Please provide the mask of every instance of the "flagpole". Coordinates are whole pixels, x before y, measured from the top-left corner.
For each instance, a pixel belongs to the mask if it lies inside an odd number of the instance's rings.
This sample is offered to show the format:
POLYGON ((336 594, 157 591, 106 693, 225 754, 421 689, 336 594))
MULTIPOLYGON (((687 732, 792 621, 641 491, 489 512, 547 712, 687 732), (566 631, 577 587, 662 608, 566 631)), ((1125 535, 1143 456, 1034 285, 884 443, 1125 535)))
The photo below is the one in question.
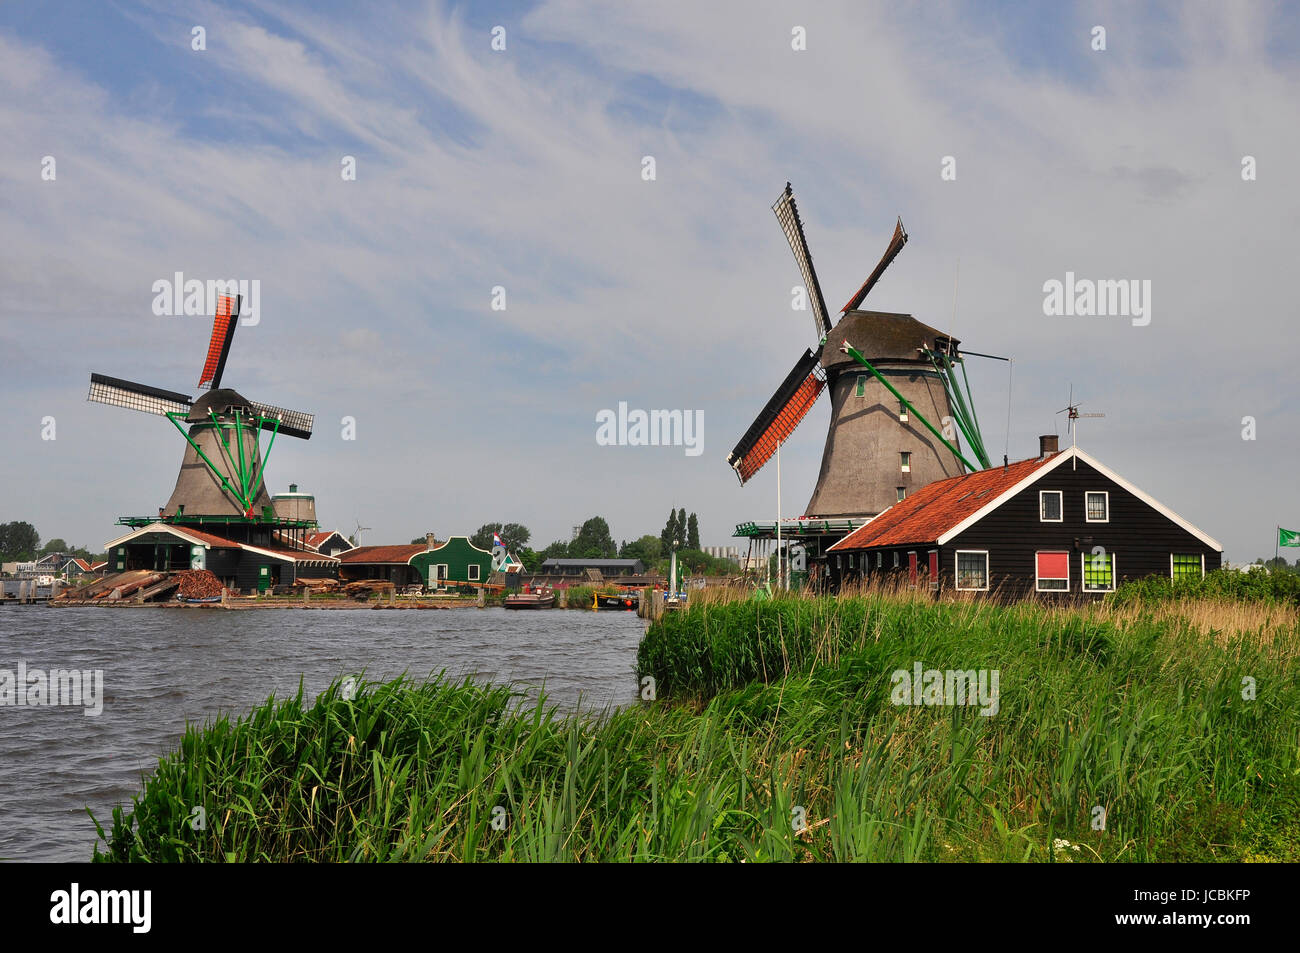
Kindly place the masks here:
MULTIPOLYGON (((1281 529, 1280 525, 1275 528, 1275 563, 1279 556, 1280 534, 1281 529)), ((1276 569, 1276 566, 1272 567, 1276 569)))

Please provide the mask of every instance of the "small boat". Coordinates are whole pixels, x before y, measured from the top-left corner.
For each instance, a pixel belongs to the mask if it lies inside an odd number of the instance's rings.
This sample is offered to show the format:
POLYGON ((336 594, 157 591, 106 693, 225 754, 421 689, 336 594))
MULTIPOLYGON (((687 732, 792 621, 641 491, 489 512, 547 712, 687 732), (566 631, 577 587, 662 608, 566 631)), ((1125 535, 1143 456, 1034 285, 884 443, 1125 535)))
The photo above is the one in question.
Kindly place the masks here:
POLYGON ((621 593, 617 595, 597 595, 596 600, 596 608, 629 611, 637 609, 639 601, 639 593, 621 593))
POLYGON ((507 596, 504 605, 506 609, 548 609, 553 608, 555 601, 554 591, 546 590, 544 591, 515 593, 507 596))

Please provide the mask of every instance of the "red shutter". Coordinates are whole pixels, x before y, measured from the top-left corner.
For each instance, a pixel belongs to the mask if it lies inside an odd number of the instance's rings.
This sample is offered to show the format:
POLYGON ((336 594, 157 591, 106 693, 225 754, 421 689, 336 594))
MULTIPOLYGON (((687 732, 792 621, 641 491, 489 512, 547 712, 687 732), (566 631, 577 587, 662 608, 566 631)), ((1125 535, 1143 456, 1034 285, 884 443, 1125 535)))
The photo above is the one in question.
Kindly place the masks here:
POLYGON ((931 551, 928 555, 928 562, 931 588, 938 588, 939 559, 939 555, 937 551, 931 551))
POLYGON ((1069 554, 1065 552, 1044 552, 1037 554, 1037 576, 1041 579, 1067 579, 1069 575, 1068 567, 1069 559, 1069 554))
POLYGON ((909 578, 909 582, 912 587, 917 586, 918 572, 918 555, 914 552, 908 553, 909 578))

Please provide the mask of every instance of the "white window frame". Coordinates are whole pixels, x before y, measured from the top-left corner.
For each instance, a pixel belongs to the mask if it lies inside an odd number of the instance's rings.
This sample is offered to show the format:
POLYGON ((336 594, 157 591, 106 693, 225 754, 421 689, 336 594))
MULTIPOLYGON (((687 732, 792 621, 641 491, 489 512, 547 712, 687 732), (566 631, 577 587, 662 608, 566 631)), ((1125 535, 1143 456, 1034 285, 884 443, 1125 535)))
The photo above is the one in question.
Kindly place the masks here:
POLYGON ((908 410, 905 404, 900 399, 899 404, 899 418, 900 422, 905 423, 909 422, 910 419, 908 410))
MULTIPOLYGON (((988 591, 990 579, 989 566, 989 550, 957 550, 954 554, 954 576, 955 588, 959 591, 988 591), (981 587, 964 587, 960 585, 960 578, 959 557, 964 554, 984 555, 985 585, 981 587)), ((1037 573, 1037 565, 1035 568, 1037 573)))
POLYGON ((1085 521, 1089 523, 1105 523, 1109 522, 1109 495, 1108 491, 1085 491, 1084 508, 1085 521), (1104 495, 1105 501, 1105 518, 1101 519, 1093 519, 1088 516, 1088 496, 1096 494, 1104 495))
POLYGON ((900 451, 900 472, 905 473, 911 473, 911 468, 910 464, 911 460, 911 451, 900 451))
POLYGON ((467 570, 468 581, 480 581, 481 575, 481 566, 475 562, 468 565, 467 570))
MULTIPOLYGON (((1177 555, 1186 555, 1184 556, 1197 555, 1192 553, 1175 553, 1171 552, 1169 557, 1170 569, 1170 577, 1172 581, 1177 578, 1174 574, 1174 557, 1177 555)), ((1205 577, 1205 556, 1203 552, 1200 554, 1201 578, 1205 577)))
POLYGON ((445 583, 449 575, 449 564, 441 563, 435 564, 434 571, 434 578, 436 583, 441 584, 445 583))
POLYGON ((1087 594, 1113 592, 1116 587, 1118 579, 1117 558, 1113 551, 1107 551, 1102 554, 1080 553, 1081 563, 1080 592, 1087 594), (1094 558, 1094 555, 1104 555, 1110 559, 1111 581, 1109 588, 1087 588, 1085 570, 1086 564, 1083 560, 1094 558))
POLYGON ((1063 522, 1064 514, 1063 490, 1039 490, 1039 522, 1058 523, 1063 522), (1058 511, 1059 515, 1056 520, 1044 518, 1043 498, 1049 494, 1053 494, 1057 496, 1059 503, 1058 511))
POLYGON ((876 554, 876 568, 878 569, 882 568, 883 564, 883 553, 878 551, 876 554))
POLYGON ((893 551, 893 568, 900 568, 900 555, 898 551, 893 551))
POLYGON ((1068 578, 1069 550, 1052 549, 1048 550, 1035 551, 1035 572, 1036 592, 1058 593, 1071 591, 1070 586, 1070 579, 1068 578), (1066 586, 1064 589, 1052 588, 1042 588, 1040 584, 1045 577, 1039 577, 1039 566, 1037 561, 1040 554, 1064 554, 1067 558, 1066 562, 1067 568, 1066 586))

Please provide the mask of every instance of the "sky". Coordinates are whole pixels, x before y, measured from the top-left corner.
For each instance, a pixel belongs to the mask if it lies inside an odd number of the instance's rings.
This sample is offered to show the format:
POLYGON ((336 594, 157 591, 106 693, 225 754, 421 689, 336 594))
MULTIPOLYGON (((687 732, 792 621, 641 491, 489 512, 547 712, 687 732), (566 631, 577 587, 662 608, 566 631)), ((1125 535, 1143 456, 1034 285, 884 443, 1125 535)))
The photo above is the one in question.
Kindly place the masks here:
MULTIPOLYGON (((698 512, 703 545, 731 545, 735 523, 776 516, 775 465, 741 487, 725 457, 814 336, 808 313, 791 309, 799 274, 770 206, 792 181, 827 302, 835 310, 875 266, 901 214, 911 240, 863 306, 908 313, 1014 365, 970 358, 971 385, 990 456, 1033 457, 1039 433, 1064 433, 1070 389, 1082 406, 1079 446, 1221 542, 1232 562, 1272 555, 1275 525, 1300 529, 1295 422, 1297 307, 1291 285, 1299 233, 1300 14, 1282 4, 653 3, 393 3, 15 2, 0 4, 0 447, 0 520, 30 520, 42 536, 96 549, 117 535, 116 517, 152 513, 169 497, 185 444, 166 419, 86 402, 91 371, 194 395, 212 318, 154 314, 154 282, 174 276, 259 281, 259 321, 237 330, 224 381, 252 399, 316 414, 311 440, 277 440, 268 463, 269 489, 314 492, 321 523, 379 544, 471 532, 486 521, 525 523, 538 549, 601 514, 618 540, 659 533, 671 507, 698 512), (702 413, 702 453, 679 446, 600 446, 596 415, 620 405, 702 413), (1044 314, 1044 284, 1067 276, 1150 282, 1149 317, 1044 314)), ((824 397, 782 450, 782 513, 801 514, 815 485, 830 412, 824 397)))

